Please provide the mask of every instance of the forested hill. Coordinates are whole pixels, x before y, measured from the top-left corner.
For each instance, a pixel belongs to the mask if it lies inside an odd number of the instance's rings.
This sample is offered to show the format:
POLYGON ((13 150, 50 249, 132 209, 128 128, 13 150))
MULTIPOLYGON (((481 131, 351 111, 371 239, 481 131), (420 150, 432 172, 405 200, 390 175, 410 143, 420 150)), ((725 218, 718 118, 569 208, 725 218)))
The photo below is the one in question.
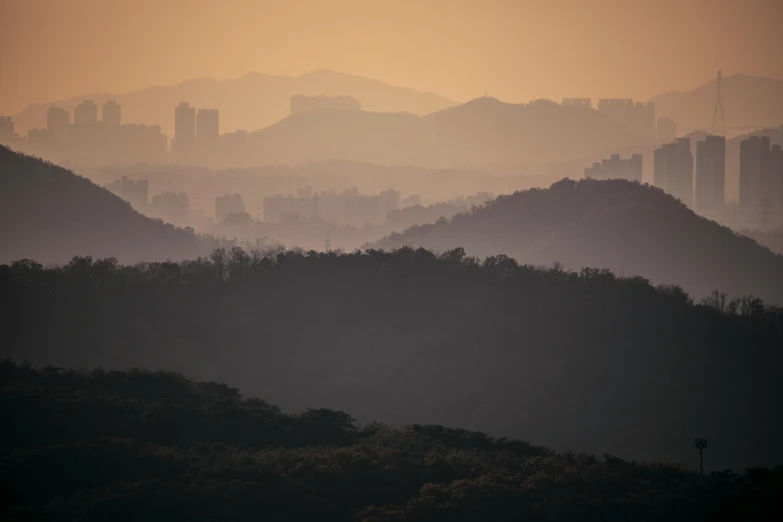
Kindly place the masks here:
POLYGON ((647 521, 686 522, 694 521, 777 520, 780 515, 778 495, 783 484, 783 468, 716 472, 704 477, 673 462, 629 462, 608 454, 560 454, 525 442, 487 437, 484 433, 430 425, 393 429, 375 422, 361 426, 345 412, 311 408, 298 415, 286 414, 263 400, 241 396, 236 389, 213 382, 194 382, 174 373, 137 370, 110 373, 99 368, 87 373, 50 367, 39 370, 0 359, 0 408, 7 421, 0 433, 0 519, 10 521, 41 520, 103 521, 107 520, 268 521, 512 521, 647 521))
POLYGON ((702 297, 718 287, 732 296, 752 294, 772 302, 783 304, 783 257, 721 225, 697 215, 678 200, 651 186, 620 180, 601 181, 564 179, 545 189, 533 189, 498 198, 481 208, 435 224, 416 226, 377 242, 376 247, 390 249, 405 245, 442 251, 463 246, 469 255, 484 256, 505 253, 523 263, 550 265, 557 261, 572 270, 587 266, 605 268, 628 275, 640 275, 660 284, 678 284, 691 294, 702 297))
POLYGON ((3 351, 15 359, 68 367, 168 369, 224 382, 294 411, 317 406, 347 411, 362 421, 373 419, 396 426, 415 423, 455 425, 492 434, 546 442, 559 450, 606 451, 624 458, 673 458, 694 461, 693 436, 710 437, 709 470, 783 463, 781 404, 783 397, 783 314, 755 299, 727 301, 719 294, 703 304, 696 304, 678 287, 654 287, 641 278, 619 277, 607 271, 587 269, 577 272, 520 266, 501 255, 478 262, 457 249, 438 256, 424 250, 403 249, 392 253, 246 253, 238 249, 228 252, 218 250, 208 259, 178 263, 151 263, 128 268, 110 260, 76 259, 65 266, 46 268, 28 261, 0 267, 0 323, 3 351))
POLYGON ((31 258, 43 263, 57 263, 66 262, 76 255, 111 256, 128 263, 146 260, 183 259, 201 255, 203 247, 192 233, 146 217, 133 210, 129 204, 105 189, 65 169, 39 159, 21 154, 0 146, 0 252, 0 263, 22 258, 31 258))

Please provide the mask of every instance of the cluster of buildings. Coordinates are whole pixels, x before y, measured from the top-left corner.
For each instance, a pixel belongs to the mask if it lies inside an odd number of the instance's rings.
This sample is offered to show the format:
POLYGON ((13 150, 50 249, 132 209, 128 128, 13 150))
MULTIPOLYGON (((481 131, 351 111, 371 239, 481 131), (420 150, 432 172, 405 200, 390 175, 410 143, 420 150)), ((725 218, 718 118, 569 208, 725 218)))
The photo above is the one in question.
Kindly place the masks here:
POLYGON ((121 106, 112 100, 106 101, 100 108, 91 100, 84 100, 73 110, 73 119, 68 111, 59 107, 49 107, 46 116, 46 128, 42 129, 36 128, 28 130, 26 141, 20 138, 18 143, 29 152, 57 160, 96 161, 159 161, 165 158, 167 150, 167 139, 158 125, 121 124, 121 106))
MULTIPOLYGON (((695 155, 690 138, 678 138, 654 150, 654 185, 677 198, 690 207, 701 213, 712 213, 725 207, 726 159, 726 140, 724 136, 708 135, 695 143, 695 155)), ((752 211, 770 207, 783 208, 783 151, 779 145, 771 146, 769 137, 753 136, 740 142, 739 199, 739 208, 752 211)), ((634 154, 630 159, 622 159, 618 154, 584 169, 584 177, 594 179, 624 179, 642 181, 642 156, 634 154)))
MULTIPOLYGON (((73 115, 66 109, 55 106, 49 107, 46 114, 46 127, 30 129, 25 137, 16 135, 12 117, 0 117, 0 143, 56 161, 65 161, 105 163, 171 162, 180 163, 217 164, 223 158, 242 157, 252 146, 249 132, 241 130, 221 135, 218 109, 197 108, 184 101, 174 108, 174 136, 170 141, 158 125, 122 124, 122 108, 115 100, 108 100, 100 107, 92 100, 83 100, 73 111, 73 115)), ((290 100, 290 113, 294 114, 318 110, 340 110, 361 111, 361 101, 349 96, 332 97, 295 95, 290 100)))
MULTIPOLYGON (((619 98, 605 98, 598 100, 597 110, 624 127, 642 136, 653 138, 656 134, 656 115, 654 103, 635 102, 631 99, 619 98)), ((561 105, 565 107, 579 107, 592 110, 592 100, 588 98, 562 98, 561 105)))
POLYGON ((197 109, 186 102, 182 102, 175 109, 175 116, 174 137, 171 143, 171 154, 174 161, 206 160, 218 153, 220 144, 219 121, 219 113, 217 109, 197 109))
POLYGON ((143 212, 147 209, 149 189, 148 184, 148 180, 131 180, 126 176, 122 176, 121 179, 113 181, 105 185, 105 188, 131 204, 136 209, 143 212))
POLYGON ((619 154, 612 154, 609 159, 605 159, 600 162, 593 163, 592 166, 585 168, 584 173, 584 177, 590 179, 598 179, 602 180, 611 179, 626 179, 630 181, 637 181, 641 182, 642 176, 642 155, 638 154, 633 154, 629 159, 621 159, 619 154))
POLYGON ((307 219, 313 217, 339 225, 347 225, 359 227, 369 224, 382 224, 386 219, 388 212, 400 208, 400 193, 390 188, 376 195, 360 194, 357 187, 338 192, 333 189, 314 193, 309 186, 297 190, 297 195, 288 195, 276 194, 263 198, 263 222, 279 222, 289 216, 294 216, 299 219, 307 219))

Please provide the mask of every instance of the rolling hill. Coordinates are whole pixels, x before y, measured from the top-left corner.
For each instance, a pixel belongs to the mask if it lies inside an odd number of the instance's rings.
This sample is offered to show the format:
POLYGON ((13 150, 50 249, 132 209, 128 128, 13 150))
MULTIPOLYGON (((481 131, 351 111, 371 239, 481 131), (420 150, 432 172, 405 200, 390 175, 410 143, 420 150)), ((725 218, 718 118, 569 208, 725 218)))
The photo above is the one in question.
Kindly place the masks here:
MULTIPOLYGON (((254 255, 235 249, 180 263, 149 263, 130 267, 80 260, 50 270, 28 262, 0 267, 0 306, 13 312, 0 315, 4 354, 16 360, 62 367, 101 367, 106 371, 140 367, 181 372, 198 378, 221 381, 293 412, 322 407, 348 412, 362 422, 375 420, 397 427, 412 424, 457 425, 465 429, 547 443, 562 451, 608 452, 622 458, 698 461, 692 437, 709 437, 708 469, 718 470, 783 463, 781 404, 783 397, 783 314, 755 300, 695 304, 677 287, 654 287, 646 281, 592 268, 577 272, 521 266, 503 255, 478 262, 457 249, 438 256, 426 250, 370 251, 347 254, 274 250, 254 255)), ((147 427, 170 421, 179 434, 193 417, 180 407, 158 403, 147 427)), ((215 426, 231 426, 230 417, 220 415, 215 426)))
POLYGON ((606 268, 627 275, 641 275, 658 284, 677 284, 696 297, 705 296, 717 288, 734 296, 752 294, 777 303, 783 303, 783 256, 774 254, 754 241, 695 214, 679 201, 655 188, 625 181, 563 180, 546 189, 534 189, 500 197, 483 208, 456 216, 452 220, 412 228, 379 241, 375 246, 388 249, 407 245, 443 251, 463 246, 470 255, 485 256, 502 253, 512 256, 522 263, 550 265, 557 260, 573 270, 588 266, 606 268))
POLYGON ((395 429, 375 422, 361 426, 345 412, 311 408, 301 414, 289 414, 263 400, 241 395, 236 389, 216 382, 195 382, 172 372, 127 371, 109 372, 99 369, 85 372, 47 367, 40 370, 2 360, 0 364, 0 409, 15 420, 11 429, 0 430, 0 520, 182 520, 204 522, 229 518, 232 522, 325 520, 331 522, 510 521, 557 522, 635 520, 662 522, 773 520, 779 510, 779 492, 783 484, 783 468, 724 471, 705 476, 674 462, 629 462, 612 455, 562 454, 518 440, 496 439, 475 431, 418 425, 395 429))
POLYGON ((0 263, 27 258, 43 263, 63 263, 75 256, 113 257, 126 263, 192 257, 203 253, 203 246, 192 233, 146 217, 133 210, 129 204, 108 191, 67 170, 33 157, 22 155, 0 145, 0 263))
POLYGON ((618 125, 599 112, 562 107, 550 101, 540 100, 526 104, 508 104, 493 98, 484 97, 425 116, 401 113, 397 114, 327 110, 293 115, 251 135, 244 155, 236 155, 226 160, 250 165, 276 163, 291 164, 336 159, 367 162, 385 165, 413 165, 434 168, 448 167, 475 168, 557 162, 580 159, 639 144, 643 139, 618 125))
POLYGON ((239 78, 220 80, 208 78, 197 78, 169 86, 157 86, 127 93, 95 93, 45 104, 32 105, 14 117, 17 131, 23 134, 31 127, 45 127, 46 111, 50 105, 60 106, 70 111, 84 99, 91 99, 100 105, 106 100, 115 99, 122 107, 123 121, 131 123, 159 124, 166 135, 173 137, 174 107, 184 100, 199 108, 219 108, 221 132, 233 132, 236 128, 253 131, 275 123, 289 114, 289 98, 295 94, 314 95, 349 95, 358 98, 365 110, 379 112, 407 112, 415 114, 426 114, 451 106, 453 102, 437 95, 389 85, 378 80, 322 69, 295 77, 263 74, 256 71, 239 78))

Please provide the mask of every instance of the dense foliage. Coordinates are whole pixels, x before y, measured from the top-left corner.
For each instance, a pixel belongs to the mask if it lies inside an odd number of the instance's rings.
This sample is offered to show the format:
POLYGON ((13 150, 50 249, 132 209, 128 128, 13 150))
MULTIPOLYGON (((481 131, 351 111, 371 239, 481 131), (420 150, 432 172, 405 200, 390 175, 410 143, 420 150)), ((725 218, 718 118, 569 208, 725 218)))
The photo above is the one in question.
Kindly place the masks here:
POLYGON ((678 200, 653 187, 623 180, 600 181, 587 179, 576 181, 564 179, 545 189, 532 189, 497 198, 481 208, 433 224, 416 226, 377 242, 376 247, 388 249, 405 245, 441 251, 463 246, 469 255, 484 256, 504 253, 524 263, 548 264, 558 260, 568 269, 580 269, 586 266, 607 268, 615 272, 646 277, 658 284, 677 284, 700 299, 717 287, 734 297, 751 293, 768 301, 783 305, 783 258, 752 240, 696 214, 678 200))
POLYGON ((343 520, 365 521, 440 520, 626 521, 769 520, 778 513, 777 496, 783 483, 783 470, 752 469, 742 473, 720 472, 704 477, 668 462, 628 462, 604 453, 603 459, 587 454, 560 454, 524 442, 492 438, 482 433, 430 425, 393 429, 374 422, 361 427, 345 412, 317 409, 292 416, 259 399, 241 397, 237 390, 215 382, 194 382, 172 372, 94 370, 88 373, 49 367, 40 370, 0 360, 0 407, 10 421, 0 433, 0 519, 12 521, 48 520, 79 521, 130 520, 250 521, 343 520))
POLYGON ((347 411, 362 421, 374 419, 396 426, 415 423, 456 425, 493 434, 542 440, 560 450, 607 451, 625 458, 675 458, 694 462, 693 436, 711 438, 707 469, 740 468, 783 463, 780 412, 783 395, 783 314, 754 298, 729 300, 719 293, 697 305, 678 287, 654 287, 641 278, 621 278, 605 270, 585 269, 580 272, 521 266, 503 255, 477 261, 458 249, 437 256, 429 251, 405 249, 390 253, 247 252, 216 250, 208 260, 123 266, 111 259, 76 258, 65 266, 46 268, 28 260, 0 267, 0 304, 6 312, 0 319, 4 352, 15 359, 69 367, 170 369, 200 378, 225 382, 294 411, 317 406, 347 411))

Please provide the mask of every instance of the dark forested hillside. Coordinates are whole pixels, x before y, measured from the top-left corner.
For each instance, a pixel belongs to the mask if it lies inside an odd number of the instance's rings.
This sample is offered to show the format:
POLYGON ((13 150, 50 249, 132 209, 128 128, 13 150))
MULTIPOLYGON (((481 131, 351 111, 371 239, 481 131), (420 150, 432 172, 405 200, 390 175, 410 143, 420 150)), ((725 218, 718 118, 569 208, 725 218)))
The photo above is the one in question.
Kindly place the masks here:
POLYGON ((296 415, 282 413, 279 408, 259 399, 243 397, 237 390, 214 382, 195 382, 171 372, 93 370, 89 373, 50 367, 39 370, 0 359, 0 409, 6 422, 0 433, 0 519, 14 522, 32 520, 104 521, 109 520, 270 521, 519 521, 613 521, 774 520, 780 515, 777 495, 783 485, 783 468, 716 472, 703 477, 674 463, 662 461, 632 462, 607 454, 556 453, 546 448, 504 438, 496 439, 479 432, 423 424, 395 430, 378 423, 359 424, 345 412, 313 408, 296 415))
POLYGON ((0 259, 0 263, 22 258, 33 258, 42 263, 65 262, 77 255, 111 256, 126 262, 146 260, 182 259, 201 255, 203 247, 193 234, 144 216, 133 210, 129 204, 108 191, 65 169, 39 159, 14 152, 0 145, 0 259))
POLYGON ((677 284, 693 295, 703 297, 717 287, 733 296, 752 294, 783 305, 783 256, 777 255, 753 241, 694 213, 683 204, 657 188, 621 180, 573 180, 558 181, 547 189, 533 189, 498 198, 484 207, 434 224, 414 227, 400 234, 394 234, 376 243, 377 247, 389 249, 405 245, 443 251, 459 246, 464 247, 469 255, 484 256, 505 253, 523 263, 550 265, 556 261, 571 269, 589 266, 605 268, 627 275, 639 275, 661 284, 677 284))
POLYGON ((178 370, 197 377, 219 380, 293 410, 319 406, 347 411, 362 421, 374 419, 396 426, 407 424, 449 424, 492 434, 546 442, 560 450, 607 451, 625 458, 673 458, 694 461, 693 436, 709 436, 708 470, 782 463, 780 406, 783 395, 783 314, 753 298, 730 301, 718 293, 704 304, 694 304, 679 287, 654 287, 641 278, 622 278, 604 270, 588 269, 577 272, 521 266, 503 255, 478 262, 457 249, 438 256, 424 250, 403 249, 393 253, 249 253, 218 250, 208 259, 177 263, 147 263, 133 267, 79 257, 63 267, 45 268, 28 260, 0 267, 0 328, 4 353, 18 360, 72 367, 99 366, 109 369, 139 367, 178 370))

